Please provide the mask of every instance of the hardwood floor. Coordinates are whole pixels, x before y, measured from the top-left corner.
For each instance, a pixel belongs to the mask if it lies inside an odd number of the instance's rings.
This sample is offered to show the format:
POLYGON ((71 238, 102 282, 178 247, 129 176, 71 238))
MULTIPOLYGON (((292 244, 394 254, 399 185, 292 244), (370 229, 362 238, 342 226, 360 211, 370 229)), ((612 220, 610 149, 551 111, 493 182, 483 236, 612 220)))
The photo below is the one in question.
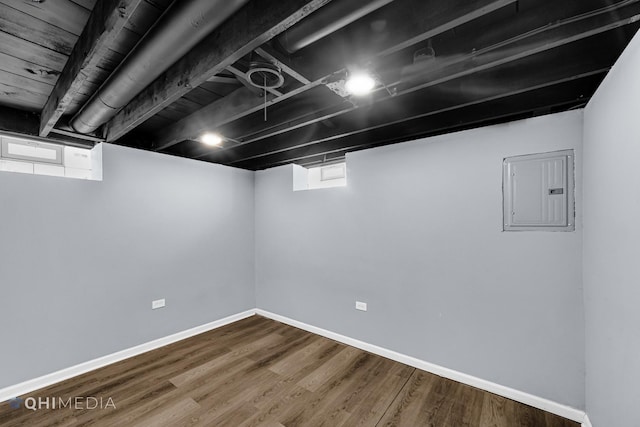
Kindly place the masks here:
POLYGON ((259 316, 254 316, 232 324, 65 381, 22 397, 32 397, 31 405, 48 398, 49 409, 28 410, 23 402, 20 409, 12 409, 9 402, 0 403, 0 426, 218 426, 227 427, 356 426, 459 427, 466 426, 507 427, 579 427, 578 424, 513 401, 413 368, 259 316), (88 399, 60 408, 60 402, 67 403, 74 397, 94 397, 98 402, 88 399))

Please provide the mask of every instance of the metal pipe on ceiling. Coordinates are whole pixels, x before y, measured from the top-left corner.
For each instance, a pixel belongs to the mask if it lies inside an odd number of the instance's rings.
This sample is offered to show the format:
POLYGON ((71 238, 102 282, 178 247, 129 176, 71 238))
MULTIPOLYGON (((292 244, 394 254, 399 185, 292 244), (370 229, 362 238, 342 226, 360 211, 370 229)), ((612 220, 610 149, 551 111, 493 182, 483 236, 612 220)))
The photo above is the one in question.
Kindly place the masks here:
POLYGON ((342 0, 332 2, 315 12, 295 26, 280 35, 277 39, 278 43, 290 54, 292 54, 367 15, 394 1, 392 0, 375 0, 362 2, 362 0, 342 0))
POLYGON ((160 18, 70 122, 74 130, 80 133, 90 133, 109 120, 147 86, 230 16, 249 0, 176 0, 160 18))

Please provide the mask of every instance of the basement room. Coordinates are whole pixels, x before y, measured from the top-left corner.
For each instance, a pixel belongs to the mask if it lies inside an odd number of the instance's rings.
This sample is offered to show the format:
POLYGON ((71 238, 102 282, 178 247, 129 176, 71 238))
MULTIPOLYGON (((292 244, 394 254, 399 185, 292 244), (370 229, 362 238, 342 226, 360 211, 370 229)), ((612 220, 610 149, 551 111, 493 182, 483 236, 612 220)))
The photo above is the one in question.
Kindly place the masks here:
POLYGON ((0 426, 440 427, 640 427, 637 384, 640 379, 640 223, 640 131, 640 0, 20 0, 0 0, 0 323, 0 426))

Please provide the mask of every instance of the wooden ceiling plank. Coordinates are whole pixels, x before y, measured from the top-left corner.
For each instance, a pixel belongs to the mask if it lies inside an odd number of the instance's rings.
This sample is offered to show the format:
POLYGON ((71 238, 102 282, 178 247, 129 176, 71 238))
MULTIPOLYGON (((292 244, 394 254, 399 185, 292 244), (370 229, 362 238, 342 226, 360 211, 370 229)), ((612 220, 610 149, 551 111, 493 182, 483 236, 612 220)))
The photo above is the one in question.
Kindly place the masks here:
POLYGON ((46 83, 38 81, 13 73, 4 71, 0 71, 0 82, 10 86, 26 88, 31 92, 48 97, 53 87, 52 83, 46 83))
MULTIPOLYGON (((406 95, 459 78, 490 69, 524 58, 556 48, 617 28, 634 23, 640 19, 640 5, 637 0, 627 0, 616 5, 604 8, 582 16, 578 19, 573 18, 543 27, 538 31, 527 33, 522 37, 511 39, 508 43, 504 43, 457 57, 455 61, 451 61, 433 69, 427 74, 422 75, 420 80, 414 82, 393 95, 384 94, 376 100, 378 102, 406 95)), ((295 127, 283 128, 254 137, 242 142, 239 146, 248 144, 325 120, 354 111, 358 107, 347 105, 341 109, 339 107, 324 114, 313 117, 305 122, 298 123, 295 127)), ((223 150, 217 150, 216 154, 221 155, 223 150)))
MULTIPOLYGON (((447 1, 439 8, 437 12, 426 16, 423 24, 429 34, 436 34, 450 30, 461 23, 470 22, 501 7, 514 2, 516 0, 478 0, 472 3, 465 0, 447 1)), ((206 106, 202 110, 171 125, 162 131, 159 139, 155 143, 158 149, 164 149, 183 140, 191 138, 206 128, 216 128, 231 121, 218 114, 214 116, 209 114, 209 110, 217 112, 224 110, 224 98, 210 106, 206 106), (215 116, 218 121, 214 120, 215 116)), ((325 75, 281 96, 268 100, 267 106, 280 102, 321 85, 335 73, 342 70, 331 70, 325 75)), ((233 113, 228 116, 235 120, 253 113, 264 107, 264 100, 256 99, 247 101, 245 114, 238 114, 237 108, 233 108, 233 113)), ((406 37, 418 40, 424 36, 425 28, 419 27, 420 34, 416 34, 415 29, 406 37)), ((393 49, 393 46, 387 46, 386 49, 393 49)), ((405 44, 405 40, 401 39, 401 43, 405 44)), ((434 3, 428 2, 427 7, 434 3)))
POLYGON ((116 140, 159 111, 185 94, 192 88, 204 83, 208 78, 217 74, 244 56, 282 32, 331 0, 280 0, 277 2, 251 1, 204 39, 193 49, 139 94, 106 125, 108 142, 116 140))
POLYGON ((2 100, 3 105, 7 105, 24 109, 31 109, 36 110, 42 107, 46 101, 47 95, 35 92, 23 86, 14 86, 0 81, 0 97, 2 100))
POLYGON ((188 115, 201 108, 203 105, 189 99, 185 95, 185 97, 179 99, 175 102, 168 106, 165 110, 169 109, 173 111, 177 112, 181 114, 181 118, 188 115))
POLYGON ((15 74, 28 75, 30 79, 51 85, 52 88, 58 79, 59 71, 23 60, 0 52, 0 70, 1 70, 15 74))
POLYGON ((115 41, 131 15, 136 9, 142 0, 100 0, 94 9, 55 87, 41 113, 40 136, 46 136, 55 125, 86 80, 106 54, 111 44, 115 41))
POLYGON ((0 31, 0 52, 57 71, 61 71, 67 60, 67 56, 7 33, 0 31))
POLYGON ((57 0, 41 2, 41 3, 25 0, 0 0, 0 3, 19 10, 33 17, 69 32, 76 36, 80 35, 89 17, 90 11, 74 2, 70 0, 57 0))
POLYGON ((237 79, 236 78, 219 76, 216 75, 211 77, 207 79, 207 82, 210 82, 224 84, 238 85, 239 83, 237 79))
POLYGON ((218 95, 203 88, 199 86, 187 94, 181 99, 185 99, 198 104, 202 109, 202 106, 207 105, 211 103, 220 98, 218 95))
POLYGON ((90 11, 93 9, 96 3, 96 0, 71 0, 75 3, 81 6, 90 11))
POLYGON ((237 79, 233 78, 236 82, 235 84, 225 83, 217 83, 214 81, 208 81, 197 87, 199 88, 205 90, 217 96, 212 102, 231 93, 242 85, 237 79))
MULTIPOLYGON (((3 6, 0 16, 0 31, 11 34, 17 37, 34 43, 65 55, 69 55, 77 39, 77 36, 65 30, 39 19, 35 19, 26 13, 12 7, 7 6, 3 6)), ((16 2, 16 5, 22 3, 16 2)))

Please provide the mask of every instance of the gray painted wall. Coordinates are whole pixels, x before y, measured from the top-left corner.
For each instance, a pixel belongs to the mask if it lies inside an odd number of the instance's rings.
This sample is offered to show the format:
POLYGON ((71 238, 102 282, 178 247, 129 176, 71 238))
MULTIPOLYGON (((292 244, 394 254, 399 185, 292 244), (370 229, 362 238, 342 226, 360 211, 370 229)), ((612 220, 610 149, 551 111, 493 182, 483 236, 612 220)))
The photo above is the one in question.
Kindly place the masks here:
POLYGON ((640 412, 638 408, 638 381, 640 377, 640 257, 640 197, 638 187, 640 180, 640 139, 638 131, 640 98, 640 35, 636 35, 594 96, 585 111, 585 157, 584 193, 585 213, 584 252, 584 276, 586 331, 586 390, 587 412, 595 427, 640 427, 640 412))
POLYGON ((581 252, 582 238, 581 207, 581 168, 582 112, 576 111, 354 153, 348 157, 348 187, 342 188, 293 192, 291 165, 256 173, 256 285, 257 307, 507 386, 579 408, 584 408, 584 331, 581 252), (572 148, 577 150, 577 231, 573 232, 502 232, 502 161, 503 157, 572 148), (354 309, 355 300, 368 302, 369 312, 361 312, 354 309))
POLYGON ((99 182, 0 172, 0 316, 3 324, 0 330, 0 388, 7 386, 200 325, 255 307, 254 272, 254 210, 253 173, 215 165, 114 146, 107 144, 104 148, 104 182, 99 182), (151 311, 151 300, 166 297, 168 307, 151 311))

